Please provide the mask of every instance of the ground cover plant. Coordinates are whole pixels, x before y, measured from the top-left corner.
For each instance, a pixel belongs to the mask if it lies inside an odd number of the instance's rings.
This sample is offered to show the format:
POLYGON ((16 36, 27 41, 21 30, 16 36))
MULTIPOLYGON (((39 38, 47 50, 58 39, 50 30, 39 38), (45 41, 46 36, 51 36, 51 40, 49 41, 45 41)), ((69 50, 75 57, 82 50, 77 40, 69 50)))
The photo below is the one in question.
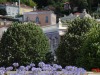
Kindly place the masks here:
POLYGON ((36 65, 33 63, 29 64, 25 66, 20 66, 20 64, 18 63, 13 63, 12 66, 6 67, 0 67, 0 75, 6 75, 7 73, 7 71, 14 71, 15 69, 16 72, 10 75, 85 75, 86 74, 86 70, 82 69, 84 68, 80 68, 73 66, 67 66, 64 68, 61 67, 63 66, 56 64, 51 64, 53 65, 47 64, 43 63, 45 62, 40 62, 39 61, 38 66, 37 68, 36 65), (32 71, 31 74, 27 73, 27 71, 32 71))

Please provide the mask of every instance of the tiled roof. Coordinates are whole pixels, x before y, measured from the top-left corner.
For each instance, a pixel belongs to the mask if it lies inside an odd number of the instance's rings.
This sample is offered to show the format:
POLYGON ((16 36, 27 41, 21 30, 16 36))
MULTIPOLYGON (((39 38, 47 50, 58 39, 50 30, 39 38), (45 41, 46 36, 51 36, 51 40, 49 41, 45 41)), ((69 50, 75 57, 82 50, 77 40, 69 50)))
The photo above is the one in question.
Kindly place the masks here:
POLYGON ((37 10, 32 9, 34 10, 30 12, 52 12, 54 11, 48 10, 36 9, 37 10))
POLYGON ((73 14, 75 15, 80 15, 82 13, 77 12, 75 13, 73 14))

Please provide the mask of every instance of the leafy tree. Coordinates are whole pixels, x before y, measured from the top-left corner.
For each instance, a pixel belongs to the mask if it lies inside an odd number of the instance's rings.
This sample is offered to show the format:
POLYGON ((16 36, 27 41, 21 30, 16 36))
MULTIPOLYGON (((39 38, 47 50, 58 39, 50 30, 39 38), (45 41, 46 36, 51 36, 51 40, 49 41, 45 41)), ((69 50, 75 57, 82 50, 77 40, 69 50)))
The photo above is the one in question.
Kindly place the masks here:
POLYGON ((7 15, 7 13, 5 9, 0 9, 0 15, 7 15))
POLYGON ((19 62, 22 66, 22 64, 25 65, 31 62, 38 63, 40 61, 44 61, 45 59, 46 52, 47 54, 49 50, 49 45, 48 40, 40 27, 32 23, 24 24, 19 23, 18 25, 18 23, 14 23, 13 25, 9 27, 7 31, 3 34, 1 41, 0 48, 0 64, 2 65, 6 65, 6 66, 10 65, 14 62, 19 62))
MULTIPOLYGON (((32 0, 37 3, 38 7, 41 8, 44 6, 52 5, 56 4, 56 5, 60 2, 62 4, 67 1, 70 1, 68 0, 32 0)), ((59 5, 59 7, 60 7, 60 6, 59 5)))
POLYGON ((84 9, 88 9, 88 4, 89 6, 88 1, 89 0, 70 0, 70 1, 72 8, 77 7, 78 7, 78 11, 82 11, 84 9))
POLYGON ((80 51, 79 57, 77 61, 77 64, 82 67, 83 67, 88 70, 91 70, 93 68, 100 68, 100 24, 94 24, 94 25, 86 35, 86 38, 84 42, 80 51))
MULTIPOLYGON (((30 0, 26 0, 24 1, 26 5, 28 5, 32 7, 36 6, 36 3, 34 1, 30 0)), ((22 2, 23 4, 23 1, 22 2)))
POLYGON ((48 52, 46 55, 46 59, 45 62, 50 64, 54 63, 54 54, 53 56, 52 52, 48 52))
POLYGON ((47 6, 48 5, 47 0, 32 0, 37 3, 38 8, 42 8, 43 6, 47 6))
POLYGON ((78 18, 73 21, 68 23, 71 23, 66 25, 68 25, 68 29, 65 35, 63 36, 62 36, 60 44, 56 52, 57 59, 59 64, 63 65, 61 66, 72 65, 76 65, 76 60, 78 56, 79 51, 82 44, 85 33, 88 31, 92 24, 93 24, 94 20, 87 18, 80 19, 78 18))
POLYGON ((90 13, 98 8, 96 8, 100 2, 100 0, 69 0, 70 4, 71 2, 71 7, 73 8, 77 6, 79 8, 79 12, 80 11, 84 8, 88 10, 90 13))

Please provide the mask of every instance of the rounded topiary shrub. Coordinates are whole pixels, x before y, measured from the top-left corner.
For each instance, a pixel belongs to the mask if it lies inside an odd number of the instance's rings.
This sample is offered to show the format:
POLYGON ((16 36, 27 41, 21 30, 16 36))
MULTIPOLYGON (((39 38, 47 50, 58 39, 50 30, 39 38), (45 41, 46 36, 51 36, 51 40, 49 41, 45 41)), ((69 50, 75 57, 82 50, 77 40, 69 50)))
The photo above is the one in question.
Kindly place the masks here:
POLYGON ((45 59, 46 52, 47 54, 50 49, 49 48, 49 44, 48 40, 42 30, 39 26, 32 23, 24 24, 18 23, 14 23, 7 29, 6 33, 5 31, 1 39, 0 50, 0 64, 3 65, 7 65, 7 66, 12 64, 13 62, 17 62, 24 65, 29 63, 31 62, 38 63, 40 61, 44 61, 45 59))

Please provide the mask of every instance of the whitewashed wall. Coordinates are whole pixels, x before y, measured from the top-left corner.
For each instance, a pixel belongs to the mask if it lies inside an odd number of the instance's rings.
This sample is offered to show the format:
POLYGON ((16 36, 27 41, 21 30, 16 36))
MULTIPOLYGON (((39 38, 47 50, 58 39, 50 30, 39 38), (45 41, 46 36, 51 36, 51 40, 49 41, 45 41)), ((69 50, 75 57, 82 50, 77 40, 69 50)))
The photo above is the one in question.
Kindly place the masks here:
POLYGON ((1 28, 0 29, 0 37, 1 39, 2 35, 4 32, 5 31, 7 30, 7 27, 3 27, 1 28))

